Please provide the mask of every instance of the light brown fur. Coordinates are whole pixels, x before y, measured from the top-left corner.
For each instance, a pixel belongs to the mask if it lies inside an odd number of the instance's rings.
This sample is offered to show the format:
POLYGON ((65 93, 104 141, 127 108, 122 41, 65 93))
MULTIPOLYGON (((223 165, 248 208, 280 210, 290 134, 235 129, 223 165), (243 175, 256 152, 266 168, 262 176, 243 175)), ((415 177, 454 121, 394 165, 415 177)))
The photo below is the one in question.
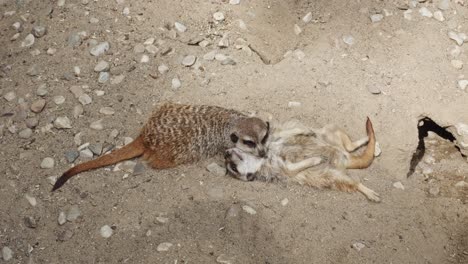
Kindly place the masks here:
POLYGON ((68 170, 59 178, 54 186, 53 190, 60 188, 68 179, 81 172, 106 166, 125 160, 141 156, 147 161, 150 166, 156 169, 164 169, 187 163, 195 162, 203 158, 210 157, 227 149, 234 146, 254 155, 264 155, 265 150, 263 145, 268 135, 269 125, 259 118, 248 117, 237 111, 214 106, 198 106, 175 104, 163 104, 155 110, 142 129, 140 135, 131 143, 111 153, 78 165, 68 170))
POLYGON ((368 118, 366 125, 367 137, 353 142, 344 131, 333 125, 329 125, 317 130, 310 129, 296 122, 289 122, 276 129, 271 135, 266 145, 268 149, 268 154, 266 158, 255 157, 236 148, 229 149, 225 155, 227 168, 230 173, 241 180, 252 180, 256 179, 265 181, 282 180, 290 180, 302 184, 320 188, 331 188, 347 192, 353 192, 358 191, 362 193, 370 200, 376 202, 380 201, 379 195, 359 182, 346 175, 346 169, 360 169, 368 167, 373 161, 375 146, 375 137, 372 124, 368 118), (367 147, 361 155, 352 155, 351 153, 367 143, 367 147))

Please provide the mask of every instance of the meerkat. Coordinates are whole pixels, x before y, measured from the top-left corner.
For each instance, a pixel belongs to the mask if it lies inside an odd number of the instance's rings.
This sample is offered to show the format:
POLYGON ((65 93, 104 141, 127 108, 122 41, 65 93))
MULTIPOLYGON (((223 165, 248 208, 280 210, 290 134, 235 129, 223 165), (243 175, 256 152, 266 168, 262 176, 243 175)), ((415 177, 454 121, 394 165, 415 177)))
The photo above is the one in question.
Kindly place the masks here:
POLYGON ((372 123, 368 117, 366 124, 367 137, 354 141, 342 130, 334 125, 329 125, 317 130, 307 128, 296 122, 288 122, 273 130, 266 143, 267 151, 267 157, 257 157, 236 148, 228 149, 225 154, 226 167, 229 174, 241 180, 246 181, 260 180, 264 181, 287 180, 297 182, 301 184, 319 188, 330 188, 348 192, 358 191, 365 195, 370 201, 380 202, 379 194, 346 175, 346 169, 358 169, 367 168, 373 162, 375 147, 375 137, 372 123), (354 155, 350 153, 367 144, 366 148, 361 155, 354 155))
POLYGON ((221 107, 201 105, 197 106, 167 103, 156 108, 142 129, 138 137, 131 143, 117 150, 93 160, 79 164, 66 171, 56 182, 51 191, 55 191, 73 176, 82 172, 110 165, 133 158, 142 156, 153 169, 165 169, 188 163, 196 162, 203 158, 210 157, 223 152, 228 148, 235 147, 254 156, 265 156, 265 150, 264 146, 269 133, 269 123, 255 117, 249 117, 235 110, 227 109, 221 107))

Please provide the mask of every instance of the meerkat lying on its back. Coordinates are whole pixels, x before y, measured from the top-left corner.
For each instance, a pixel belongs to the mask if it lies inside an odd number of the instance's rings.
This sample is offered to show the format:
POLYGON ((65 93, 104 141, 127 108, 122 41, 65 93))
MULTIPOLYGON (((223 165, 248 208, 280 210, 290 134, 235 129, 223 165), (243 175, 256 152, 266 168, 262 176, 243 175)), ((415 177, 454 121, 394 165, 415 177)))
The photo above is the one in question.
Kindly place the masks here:
POLYGON ((269 130, 269 124, 256 117, 249 117, 237 111, 214 106, 196 106, 176 104, 164 104, 155 110, 141 131, 140 135, 131 143, 109 154, 104 155, 94 160, 80 164, 66 171, 55 183, 53 191, 59 188, 69 179, 78 173, 110 165, 125 160, 141 156, 155 169, 164 169, 174 167, 181 164, 189 163, 224 152, 227 148, 235 147, 254 156, 265 156, 264 144, 268 136, 269 130))
POLYGON ((265 181, 284 180, 290 180, 298 183, 320 188, 330 188, 350 192, 358 191, 365 195, 369 200, 376 202, 380 201, 379 195, 359 182, 346 175, 346 169, 359 169, 368 167, 373 162, 375 147, 375 137, 371 121, 367 119, 366 127, 367 137, 352 142, 346 133, 334 125, 329 125, 317 130, 311 130, 298 123, 292 122, 287 123, 277 128, 270 135, 266 143, 267 151, 267 156, 263 158, 252 155, 236 148, 228 149, 225 154, 227 171, 233 176, 244 181, 261 180, 265 181), (362 155, 357 156, 349 154, 367 143, 367 146, 362 155))

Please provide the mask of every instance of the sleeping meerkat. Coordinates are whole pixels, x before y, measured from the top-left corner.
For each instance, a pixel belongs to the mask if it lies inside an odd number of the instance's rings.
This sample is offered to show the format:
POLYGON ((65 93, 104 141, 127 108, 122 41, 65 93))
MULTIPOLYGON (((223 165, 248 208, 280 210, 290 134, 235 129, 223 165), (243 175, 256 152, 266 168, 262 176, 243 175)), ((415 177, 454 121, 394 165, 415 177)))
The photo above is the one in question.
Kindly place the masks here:
POLYGON ((78 173, 114 164, 121 161, 141 156, 155 169, 164 169, 174 167, 181 164, 195 162, 203 158, 209 157, 224 152, 227 148, 234 147, 254 156, 265 156, 264 144, 268 136, 269 130, 269 124, 256 117, 249 117, 237 111, 215 106, 198 106, 175 104, 163 104, 154 111, 147 122, 143 127, 139 136, 131 143, 117 150, 93 160, 79 164, 65 172, 56 182, 52 190, 58 190, 65 182, 78 173))
POLYGON ((331 188, 348 192, 358 191, 365 195, 369 200, 376 202, 380 201, 379 195, 359 182, 346 175, 346 169, 360 169, 368 167, 373 162, 375 147, 375 137, 371 121, 368 117, 366 125, 367 137, 352 142, 345 132, 334 125, 329 125, 317 130, 307 128, 296 122, 288 122, 277 128, 270 135, 266 143, 267 151, 267 157, 257 157, 236 148, 228 149, 225 154, 226 168, 232 176, 245 181, 260 180, 265 181, 288 180, 319 188, 331 188), (367 147, 361 155, 353 155, 351 153, 367 143, 367 147))

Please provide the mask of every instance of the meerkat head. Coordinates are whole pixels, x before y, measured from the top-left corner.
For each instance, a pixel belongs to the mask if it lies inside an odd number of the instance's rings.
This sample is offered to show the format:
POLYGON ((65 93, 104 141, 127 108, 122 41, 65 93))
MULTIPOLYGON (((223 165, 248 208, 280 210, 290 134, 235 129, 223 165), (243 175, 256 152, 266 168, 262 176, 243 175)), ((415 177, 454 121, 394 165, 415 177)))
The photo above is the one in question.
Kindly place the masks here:
POLYGON ((251 181, 255 180, 258 172, 259 172, 264 161, 264 159, 245 152, 239 149, 235 148, 230 148, 225 153, 225 163, 228 174, 237 179, 244 181, 251 181))
POLYGON ((266 151, 265 144, 268 138, 270 127, 269 123, 255 117, 250 117, 248 118, 243 118, 237 121, 231 132, 230 137, 231 142, 233 143, 235 147, 247 153, 250 153, 257 156, 262 157, 266 156, 266 151))

